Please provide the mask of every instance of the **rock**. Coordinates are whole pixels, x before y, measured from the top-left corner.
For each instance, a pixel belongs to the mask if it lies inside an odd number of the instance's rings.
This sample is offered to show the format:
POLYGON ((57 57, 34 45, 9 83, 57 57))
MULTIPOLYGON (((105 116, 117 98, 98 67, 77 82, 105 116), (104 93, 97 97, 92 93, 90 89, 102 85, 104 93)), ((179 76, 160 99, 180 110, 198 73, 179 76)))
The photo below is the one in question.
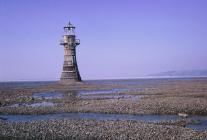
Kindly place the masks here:
POLYGON ((184 113, 178 113, 178 116, 186 118, 188 117, 188 114, 184 113))

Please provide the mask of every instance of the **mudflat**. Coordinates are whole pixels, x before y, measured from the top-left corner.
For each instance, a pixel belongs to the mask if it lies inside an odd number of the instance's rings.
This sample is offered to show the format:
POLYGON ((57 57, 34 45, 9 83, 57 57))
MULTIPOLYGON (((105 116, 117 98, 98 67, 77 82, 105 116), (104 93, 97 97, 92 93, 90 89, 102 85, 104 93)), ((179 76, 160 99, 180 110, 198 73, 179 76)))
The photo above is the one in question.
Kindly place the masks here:
MULTIPOLYGON (((188 116, 207 116, 207 78, 174 78, 170 79, 165 78, 161 79, 148 79, 110 80, 88 81, 67 85, 63 85, 56 82, 45 82, 35 83, 31 82, 13 83, 0 83, 0 115, 15 115, 19 114, 30 115, 43 115, 74 112, 89 113, 125 114, 144 115, 148 114, 165 115, 173 115, 184 114, 188 116)), ((0 125, 0 138, 29 139, 164 139, 207 139, 207 131, 192 129, 185 127, 190 123, 200 123, 198 122, 192 122, 188 117, 184 117, 176 121, 149 122, 143 121, 121 120, 98 120, 84 119, 68 120, 62 119, 58 120, 20 121, 19 122, 11 121, 1 118, 0 125)))

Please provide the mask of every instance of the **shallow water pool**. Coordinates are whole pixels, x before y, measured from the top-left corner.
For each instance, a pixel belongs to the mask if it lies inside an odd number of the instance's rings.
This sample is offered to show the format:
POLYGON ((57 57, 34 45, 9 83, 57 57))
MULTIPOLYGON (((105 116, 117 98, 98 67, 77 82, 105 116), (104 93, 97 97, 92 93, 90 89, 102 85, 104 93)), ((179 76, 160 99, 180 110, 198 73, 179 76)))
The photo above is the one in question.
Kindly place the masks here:
POLYGON ((59 99, 63 98, 63 93, 57 92, 41 92, 39 93, 34 93, 32 96, 33 98, 38 99, 59 99))
POLYGON ((56 105, 52 102, 38 102, 34 103, 21 103, 13 104, 5 107, 11 108, 10 107, 12 108, 13 107, 50 107, 56 105))
POLYGON ((134 100, 138 100, 142 97, 144 96, 142 95, 129 95, 125 94, 127 95, 121 94, 110 94, 96 95, 92 94, 92 95, 87 94, 89 95, 79 95, 78 98, 83 99, 91 100, 96 99, 127 99, 134 100))
MULTIPOLYGON (((177 116, 179 115, 140 115, 120 114, 113 114, 95 113, 61 113, 57 114, 53 114, 37 115, 0 115, 0 119, 12 122, 27 121, 31 121, 50 120, 59 120, 63 119, 72 120, 79 120, 83 119, 92 120, 130 120, 134 121, 153 122, 172 121, 177 121, 182 119, 184 118, 177 116)), ((189 128, 197 130, 207 130, 207 116, 189 116, 189 120, 190 119, 193 121, 200 122, 198 123, 192 123, 187 125, 186 127, 189 128)))

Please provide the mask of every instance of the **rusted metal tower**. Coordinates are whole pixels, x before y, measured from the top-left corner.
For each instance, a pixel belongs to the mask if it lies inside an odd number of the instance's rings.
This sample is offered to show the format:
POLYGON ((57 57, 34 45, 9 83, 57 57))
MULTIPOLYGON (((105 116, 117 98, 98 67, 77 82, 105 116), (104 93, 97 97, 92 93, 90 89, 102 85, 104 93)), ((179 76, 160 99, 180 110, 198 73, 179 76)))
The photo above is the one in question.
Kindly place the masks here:
POLYGON ((76 57, 76 46, 80 44, 80 40, 78 39, 76 39, 75 32, 75 27, 69 22, 64 28, 64 33, 63 38, 60 43, 60 45, 63 45, 64 49, 64 61, 63 68, 60 80, 62 82, 70 83, 73 82, 77 82, 81 81, 80 73, 79 72, 76 57))

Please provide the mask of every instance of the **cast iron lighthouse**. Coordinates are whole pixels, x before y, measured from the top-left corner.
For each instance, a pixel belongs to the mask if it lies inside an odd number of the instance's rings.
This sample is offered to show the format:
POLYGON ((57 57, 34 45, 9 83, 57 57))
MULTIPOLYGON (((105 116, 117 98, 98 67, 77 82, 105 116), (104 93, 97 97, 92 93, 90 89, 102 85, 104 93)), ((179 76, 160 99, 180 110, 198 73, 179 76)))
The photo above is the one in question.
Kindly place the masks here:
POLYGON ((61 76, 60 81, 65 83, 77 82, 81 81, 81 79, 78 68, 76 57, 76 46, 80 44, 80 40, 78 39, 76 39, 75 32, 75 27, 69 22, 64 28, 64 33, 63 38, 60 43, 60 45, 63 45, 64 49, 64 60, 62 72, 61 76))

